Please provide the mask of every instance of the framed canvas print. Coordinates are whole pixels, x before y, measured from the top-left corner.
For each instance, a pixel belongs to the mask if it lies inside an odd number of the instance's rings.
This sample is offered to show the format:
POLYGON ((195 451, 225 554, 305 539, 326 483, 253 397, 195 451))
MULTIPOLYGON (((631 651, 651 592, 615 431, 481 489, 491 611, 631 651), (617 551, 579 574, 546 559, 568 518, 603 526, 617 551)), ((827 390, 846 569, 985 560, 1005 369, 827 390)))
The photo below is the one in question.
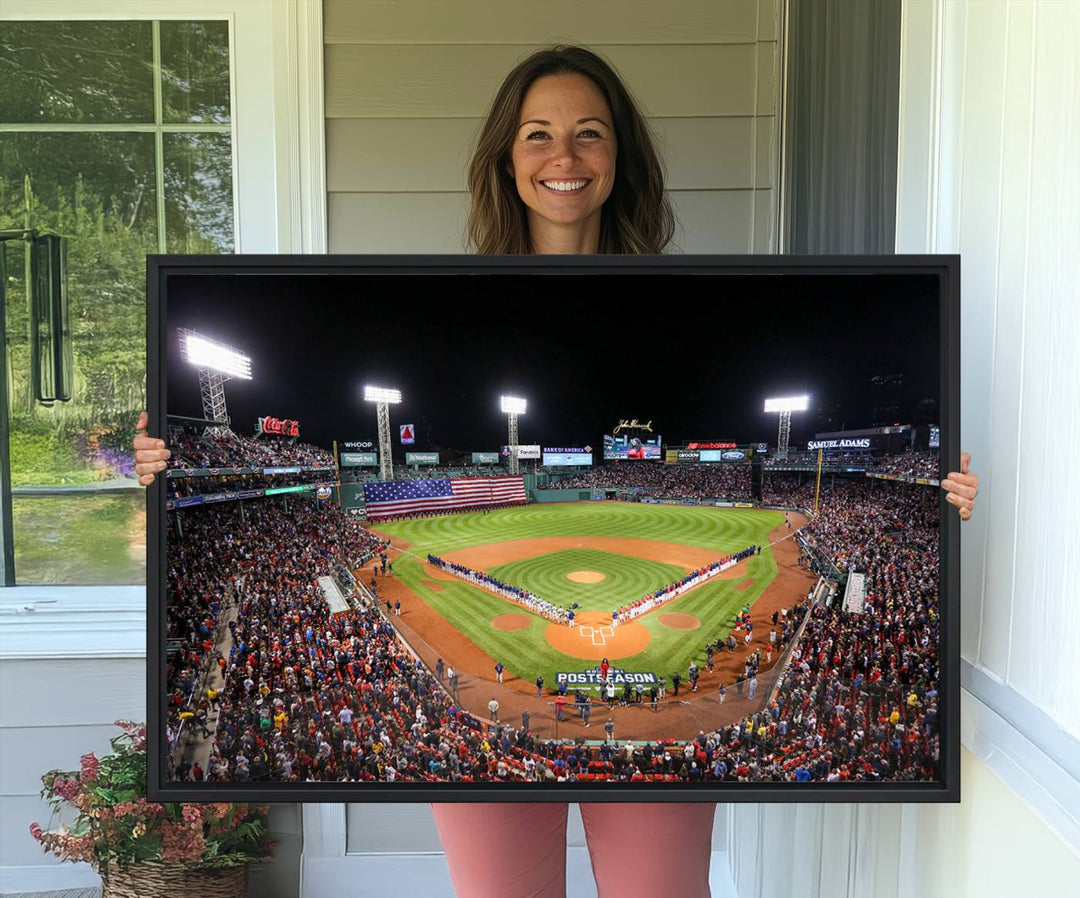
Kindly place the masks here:
POLYGON ((148 656, 152 796, 160 800, 347 801, 864 801, 959 800, 959 524, 939 485, 959 461, 959 259, 955 257, 260 257, 152 256, 148 268, 150 421, 173 455, 150 490, 148 656))

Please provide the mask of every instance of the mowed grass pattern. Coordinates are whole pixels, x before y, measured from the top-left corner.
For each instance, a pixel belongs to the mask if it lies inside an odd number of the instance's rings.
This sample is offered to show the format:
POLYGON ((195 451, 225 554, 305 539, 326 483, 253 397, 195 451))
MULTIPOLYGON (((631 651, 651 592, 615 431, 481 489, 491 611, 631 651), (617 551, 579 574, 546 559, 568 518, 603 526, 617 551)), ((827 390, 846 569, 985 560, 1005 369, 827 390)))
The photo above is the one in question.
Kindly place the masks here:
POLYGON ((486 572, 501 580, 527 589, 534 594, 567 607, 575 601, 583 611, 611 611, 626 603, 627 597, 640 597, 686 575, 682 567, 591 549, 569 549, 495 567, 486 572), (606 579, 593 583, 572 582, 567 575, 580 571, 591 571, 603 574, 606 579))
MULTIPOLYGON (((741 579, 715 579, 638 620, 652 634, 649 646, 635 656, 609 659, 630 671, 650 671, 669 678, 676 669, 684 676, 690 660, 703 661, 705 643, 728 635, 737 609, 756 600, 776 575, 776 563, 768 544, 768 533, 784 522, 782 513, 748 509, 721 509, 686 506, 661 506, 608 502, 562 504, 539 504, 488 512, 444 516, 378 525, 376 529, 411 544, 406 552, 395 559, 394 574, 477 645, 506 666, 508 673, 530 682, 542 673, 546 690, 555 688, 557 672, 585 670, 595 665, 552 649, 543 636, 549 621, 462 581, 440 581, 441 592, 427 588, 423 562, 428 553, 442 556, 462 548, 544 537, 597 536, 651 540, 709 548, 719 557, 755 543, 764 546, 762 554, 746 561, 746 575, 756 580, 748 590, 734 589, 741 579), (673 630, 660 624, 657 615, 669 612, 690 614, 701 620, 702 628, 692 631, 673 630), (518 611, 530 617, 530 627, 514 631, 499 631, 490 624, 496 615, 518 611)), ((581 551, 596 561, 613 553, 574 549, 498 566, 543 571, 545 558, 551 557, 554 569, 563 571, 560 593, 534 589, 543 598, 567 606, 594 585, 573 583, 564 577, 571 570, 604 570, 593 563, 568 569, 562 557, 581 551)), ((682 568, 624 556, 621 564, 627 584, 653 582, 667 567, 676 571, 665 583, 681 577, 682 568)), ((616 601, 614 593, 597 608, 611 609, 641 596, 646 590, 637 589, 616 601)))

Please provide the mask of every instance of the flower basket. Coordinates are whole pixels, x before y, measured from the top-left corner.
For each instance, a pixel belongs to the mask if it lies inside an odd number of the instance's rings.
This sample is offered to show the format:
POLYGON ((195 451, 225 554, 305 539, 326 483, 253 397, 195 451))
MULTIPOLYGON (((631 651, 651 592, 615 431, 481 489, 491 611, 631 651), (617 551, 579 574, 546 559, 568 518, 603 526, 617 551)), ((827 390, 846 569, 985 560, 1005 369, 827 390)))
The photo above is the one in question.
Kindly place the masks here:
POLYGON ((104 898, 245 898, 248 864, 269 861, 273 850, 268 833, 268 807, 250 807, 244 803, 218 802, 163 804, 146 799, 147 750, 145 725, 118 720, 123 734, 110 740, 114 752, 100 758, 92 754, 82 755, 80 771, 51 770, 42 777, 42 796, 53 809, 53 823, 62 811, 71 822, 49 830, 34 822, 29 830, 45 851, 65 861, 90 863, 102 878, 104 898))
POLYGON ((247 865, 215 869, 206 869, 184 864, 143 862, 123 868, 114 866, 102 875, 102 898, 192 898, 245 898, 247 885, 247 865))

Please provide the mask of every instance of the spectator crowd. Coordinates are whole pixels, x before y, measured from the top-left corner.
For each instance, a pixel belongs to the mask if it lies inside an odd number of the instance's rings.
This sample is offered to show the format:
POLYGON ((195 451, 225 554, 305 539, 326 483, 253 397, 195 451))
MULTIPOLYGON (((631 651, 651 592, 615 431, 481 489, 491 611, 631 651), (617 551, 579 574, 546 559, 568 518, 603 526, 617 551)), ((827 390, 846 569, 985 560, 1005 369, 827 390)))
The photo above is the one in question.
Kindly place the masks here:
POLYGON ((235 468, 245 467, 256 468, 286 466, 335 467, 333 455, 324 449, 290 439, 267 436, 257 439, 242 436, 229 432, 197 436, 185 433, 170 434, 169 447, 172 454, 168 462, 168 468, 187 469, 235 468))
POLYGON ((841 568, 867 572, 865 613, 844 612, 840 604, 810 606, 801 636, 785 625, 792 652, 774 694, 763 697, 761 709, 730 725, 708 730, 684 741, 618 743, 610 731, 601 743, 538 738, 530 729, 483 722, 456 703, 441 681, 413 655, 377 604, 364 601, 345 613, 331 614, 315 581, 348 565, 350 558, 384 548, 381 541, 329 504, 253 500, 243 510, 221 506, 183 513, 182 536, 170 537, 168 628, 179 644, 167 671, 171 731, 197 686, 197 671, 208 662, 221 665, 225 686, 209 699, 219 710, 208 770, 183 762, 174 772, 179 779, 225 781, 631 781, 914 781, 939 777, 939 658, 940 620, 936 491, 905 482, 844 480, 833 486, 806 535, 841 568), (239 607, 224 636, 217 624, 221 609, 233 601, 239 607))
POLYGON ((596 489, 639 490, 644 494, 658 498, 721 499, 732 501, 751 501, 751 467, 745 463, 731 463, 672 465, 635 461, 627 461, 600 465, 582 474, 549 483, 547 489, 596 489))

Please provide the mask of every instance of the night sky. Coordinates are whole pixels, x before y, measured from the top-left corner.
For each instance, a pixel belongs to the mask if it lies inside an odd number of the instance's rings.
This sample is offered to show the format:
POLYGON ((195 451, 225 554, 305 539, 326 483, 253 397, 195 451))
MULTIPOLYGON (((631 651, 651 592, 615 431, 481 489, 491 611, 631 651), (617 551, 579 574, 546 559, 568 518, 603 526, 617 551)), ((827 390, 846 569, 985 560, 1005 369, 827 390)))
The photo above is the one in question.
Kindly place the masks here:
POLYGON ((926 275, 693 275, 681 272, 659 274, 479 275, 172 275, 167 287, 167 413, 202 418, 197 372, 179 359, 176 328, 188 327, 251 356, 254 379, 229 381, 224 388, 234 431, 251 435, 257 416, 299 419, 301 440, 330 448, 333 440, 378 440, 374 405, 361 400, 364 384, 402 389, 404 402, 390 409, 396 459, 402 460, 396 427, 409 422, 417 427, 416 450, 496 451, 507 439, 506 417, 499 410, 499 396, 509 392, 529 400, 519 424, 520 443, 557 447, 597 446, 621 418, 651 421, 667 445, 712 440, 776 444, 778 415, 762 412, 765 397, 810 394, 810 412, 792 414, 792 447, 823 431, 869 427, 872 422, 871 376, 903 374, 900 423, 912 423, 919 401, 938 398, 938 294, 936 278, 926 275))

